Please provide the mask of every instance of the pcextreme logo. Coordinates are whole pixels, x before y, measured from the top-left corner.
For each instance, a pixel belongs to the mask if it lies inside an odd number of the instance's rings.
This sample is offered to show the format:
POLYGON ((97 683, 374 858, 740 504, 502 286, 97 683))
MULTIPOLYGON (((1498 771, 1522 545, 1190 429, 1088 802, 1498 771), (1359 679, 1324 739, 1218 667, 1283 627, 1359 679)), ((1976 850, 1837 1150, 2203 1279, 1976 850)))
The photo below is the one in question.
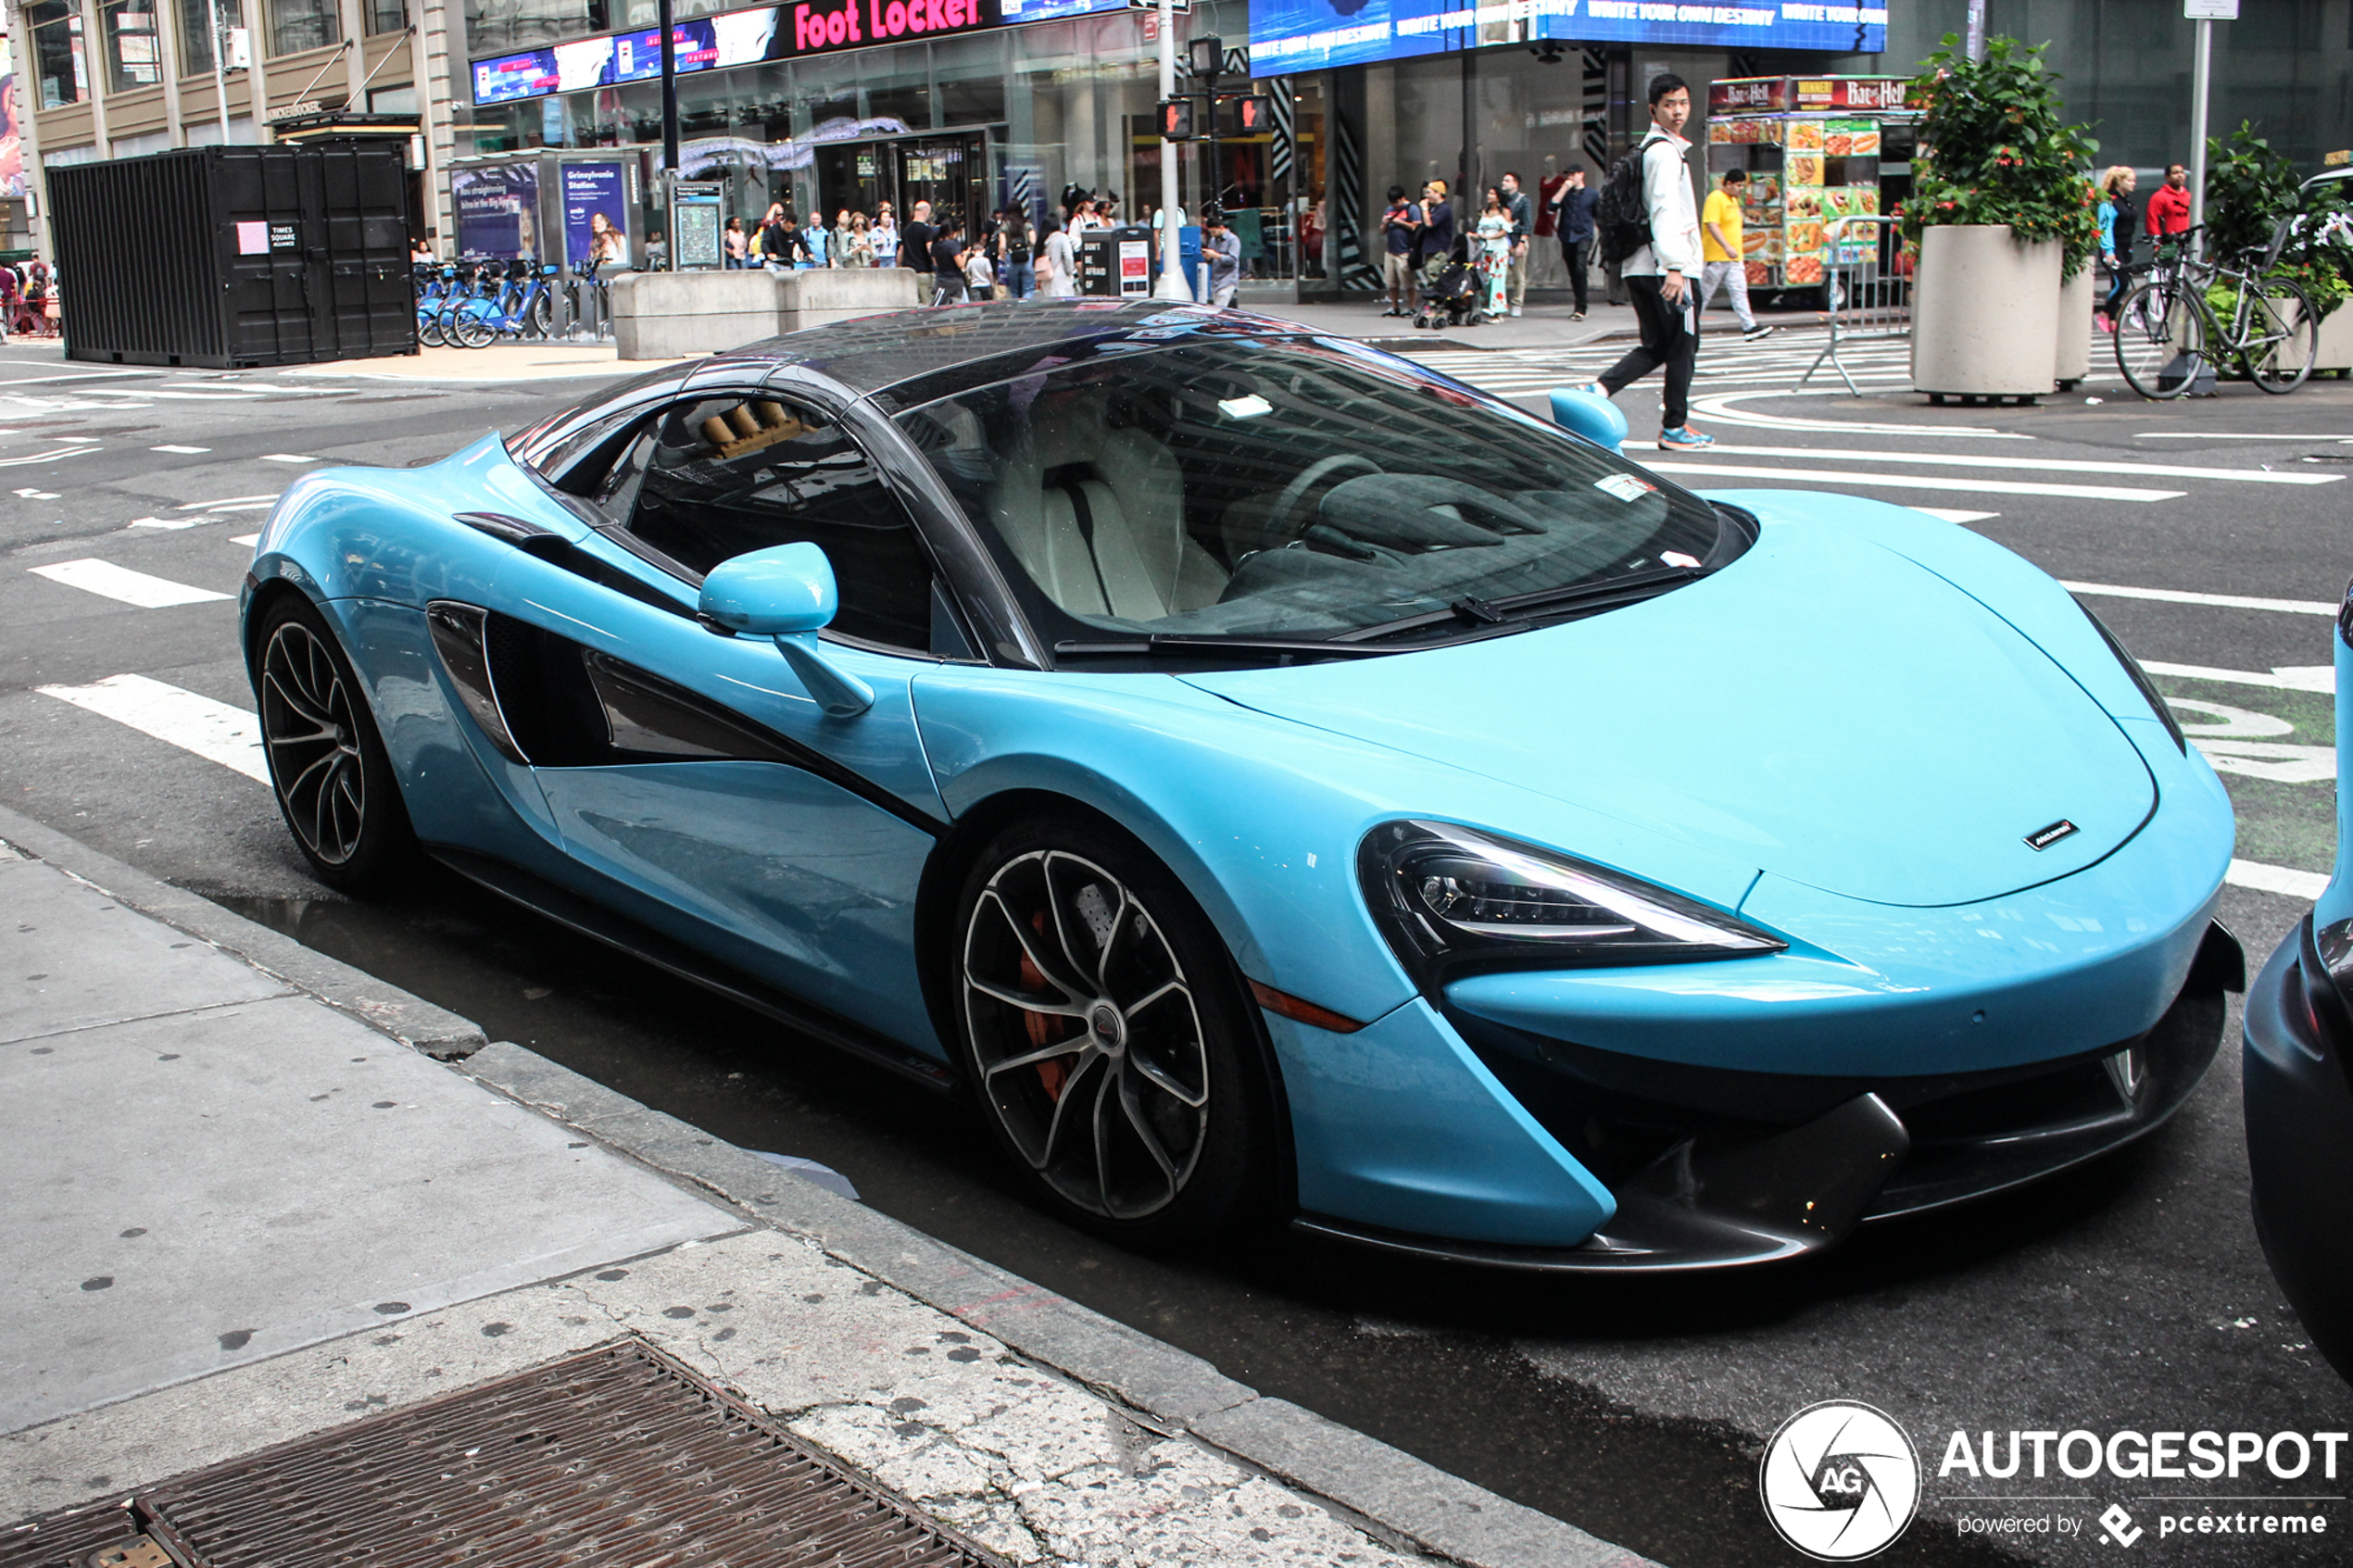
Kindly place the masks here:
POLYGON ((1843 1562, 1869 1558, 1893 1544, 1911 1523, 1920 1498, 1920 1463, 1906 1433, 1884 1412, 1862 1403, 1833 1400, 1808 1406, 1785 1422, 1768 1444, 1760 1469, 1760 1495, 1768 1522, 1791 1547, 1818 1561, 1843 1562))

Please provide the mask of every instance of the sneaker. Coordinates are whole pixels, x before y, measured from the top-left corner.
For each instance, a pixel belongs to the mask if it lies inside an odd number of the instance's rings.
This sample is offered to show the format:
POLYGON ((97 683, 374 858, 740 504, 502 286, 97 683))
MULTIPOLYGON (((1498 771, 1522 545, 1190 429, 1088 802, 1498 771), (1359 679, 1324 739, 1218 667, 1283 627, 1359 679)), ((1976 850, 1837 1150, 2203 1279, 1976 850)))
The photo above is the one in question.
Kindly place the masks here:
POLYGON ((1604 385, 1598 381, 1594 381, 1577 387, 1572 390, 1609 399, 1613 395, 1604 385))
POLYGON ((1586 320, 1586 313, 1582 311, 1573 311, 1569 319, 1572 322, 1586 320))
POLYGON ((1509 312, 1510 317, 1515 318, 1519 318, 1522 313, 1521 307, 1515 305, 1510 307, 1509 312))
POLYGON ((1776 326, 1760 324, 1743 330, 1743 341, 1752 342, 1757 341, 1773 334, 1777 330, 1776 326))
POLYGON ((1662 450, 1692 449, 1702 448, 1715 445, 1712 436, 1692 430, 1687 426, 1672 430, 1662 430, 1657 441, 1657 447, 1662 450))

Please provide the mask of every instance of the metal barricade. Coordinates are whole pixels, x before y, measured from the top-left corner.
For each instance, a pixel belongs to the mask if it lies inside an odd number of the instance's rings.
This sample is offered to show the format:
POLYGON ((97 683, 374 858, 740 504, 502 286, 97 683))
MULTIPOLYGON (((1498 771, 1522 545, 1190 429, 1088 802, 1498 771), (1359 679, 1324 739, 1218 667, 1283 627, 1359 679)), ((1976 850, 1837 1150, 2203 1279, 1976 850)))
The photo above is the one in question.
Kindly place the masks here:
POLYGON ((1828 220, 1824 227, 1824 282, 1829 344, 1791 390, 1799 392, 1826 362, 1838 370, 1851 395, 1861 392, 1841 358, 1841 347, 1861 341, 1907 338, 1912 326, 1911 278, 1898 268, 1903 245, 1894 217, 1851 216, 1828 220))

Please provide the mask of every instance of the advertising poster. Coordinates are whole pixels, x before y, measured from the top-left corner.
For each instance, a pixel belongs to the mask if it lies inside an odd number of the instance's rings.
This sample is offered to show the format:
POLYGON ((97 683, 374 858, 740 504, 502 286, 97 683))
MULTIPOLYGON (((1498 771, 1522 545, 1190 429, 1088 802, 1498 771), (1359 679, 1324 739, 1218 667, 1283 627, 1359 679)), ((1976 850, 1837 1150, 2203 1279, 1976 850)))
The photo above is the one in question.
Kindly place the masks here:
POLYGON ((626 198, 623 166, 618 162, 568 162, 561 166, 562 196, 567 263, 574 269, 585 268, 593 258, 600 268, 610 268, 628 264, 626 198))
POLYGON ((535 164, 521 163, 479 169, 453 169, 451 184, 460 260, 513 259, 536 257, 538 246, 537 233, 538 172, 535 164))
POLYGON ((1265 77, 1460 50, 1478 44, 1544 40, 1695 46, 1738 50, 1779 49, 1877 54, 1883 47, 1888 11, 1885 6, 1820 5, 1786 0, 1766 5, 1661 4, 1655 0, 1524 0, 1502 13, 1478 10, 1444 0, 1250 0, 1250 48, 1252 76, 1265 77), (1498 18, 1515 31, 1508 40, 1492 36, 1498 18))
POLYGON ((25 194, 25 183, 19 117, 19 83, 14 70, 10 43, 0 37, 0 196, 11 197, 25 194))

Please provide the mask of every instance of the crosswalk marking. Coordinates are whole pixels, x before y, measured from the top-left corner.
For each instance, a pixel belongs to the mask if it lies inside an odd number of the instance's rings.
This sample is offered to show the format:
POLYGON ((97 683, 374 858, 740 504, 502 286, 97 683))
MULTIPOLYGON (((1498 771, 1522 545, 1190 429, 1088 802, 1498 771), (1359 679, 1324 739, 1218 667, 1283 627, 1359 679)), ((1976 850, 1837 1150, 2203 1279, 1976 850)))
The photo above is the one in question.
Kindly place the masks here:
POLYGON ((2241 596, 2208 594, 2178 590, 2112 585, 2062 581, 2061 585, 2073 593, 2223 608, 2336 616, 2339 607, 2331 603, 2241 596))
POLYGON ((261 535, 258 532, 249 534, 230 536, 229 542, 233 546, 249 548, 257 545, 261 535))
POLYGON ((2001 513, 1927 507, 1913 507, 1912 509, 1951 523, 1965 524, 1999 517, 2001 513))
POLYGON ((32 573, 59 583, 140 608, 163 608, 229 599, 232 596, 149 575, 93 558, 29 568, 32 573))
POLYGON ((311 456, 289 454, 268 454, 261 457, 260 460, 285 463, 310 463, 322 460, 311 456))
POLYGON ((2310 901, 2318 899, 2332 880, 2327 874, 2305 872, 2235 859, 2230 861, 2225 879, 2231 884, 2310 901))
POLYGON ((2345 475, 2334 473, 2285 472, 2154 463, 1838 448, 1736 445, 1719 443, 1707 450, 1729 455, 1780 457, 1799 456, 1818 459, 1991 469, 2009 471, 2162 476, 2246 483, 2312 485, 2341 482, 2345 475))
POLYGON ((181 455, 190 455, 208 453, 211 449, 208 447, 171 444, 150 446, 149 450, 156 452, 181 455))
POLYGON ((2147 503, 2178 498, 2186 492, 2117 486, 2059 484, 2033 482, 1868 473, 1861 471, 1699 463, 1645 463, 1653 471, 1681 476, 1748 478, 1965 493, 2049 496, 2084 500, 2108 500, 2147 503))
POLYGON ((108 719, 218 763, 261 784, 270 782, 258 720, 253 713, 139 674, 120 674, 85 686, 45 685, 36 691, 108 719))
POLYGON ((2275 667, 2268 672, 2234 670, 2141 660, 2143 669, 2150 674, 2333 695, 2336 689, 2333 666, 2275 667))

